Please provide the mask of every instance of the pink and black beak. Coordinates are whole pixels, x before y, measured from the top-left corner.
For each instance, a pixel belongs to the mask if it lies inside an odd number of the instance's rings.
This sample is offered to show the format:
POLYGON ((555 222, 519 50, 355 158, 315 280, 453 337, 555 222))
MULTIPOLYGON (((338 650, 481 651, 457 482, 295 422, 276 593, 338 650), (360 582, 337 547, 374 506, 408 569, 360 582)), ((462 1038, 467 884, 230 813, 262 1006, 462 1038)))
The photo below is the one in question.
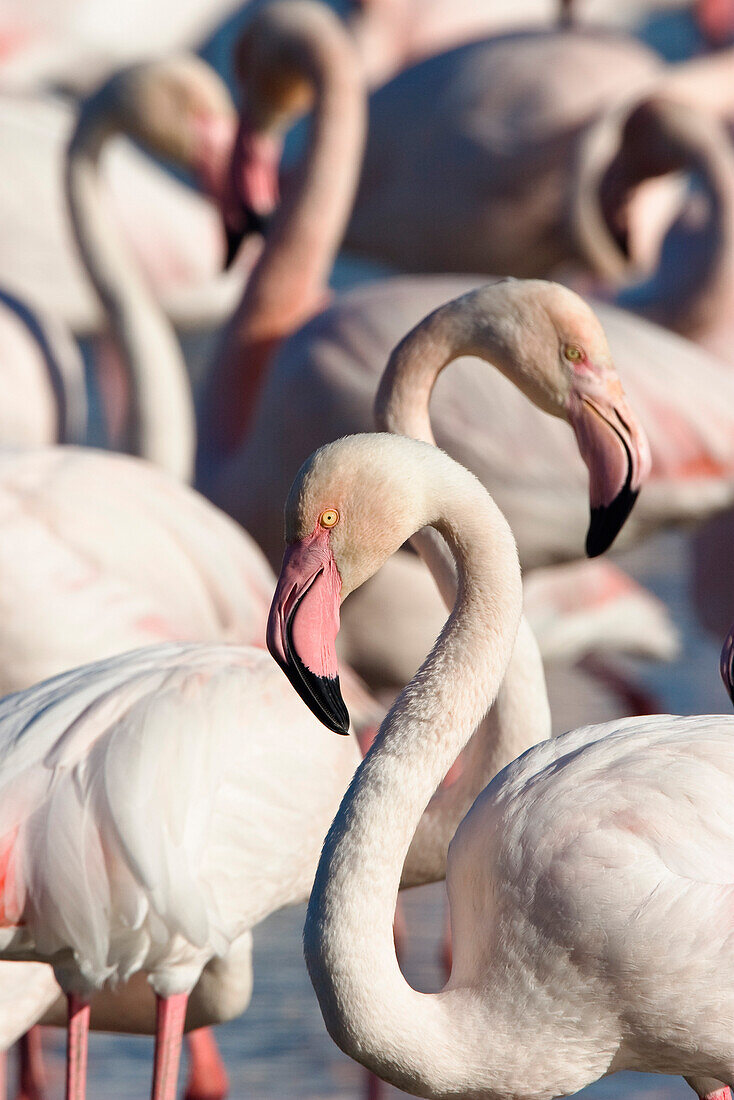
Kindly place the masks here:
POLYGON ((244 239, 251 234, 266 235, 269 221, 278 202, 278 171, 282 149, 281 142, 268 132, 255 129, 245 113, 240 120, 221 206, 226 240, 225 269, 229 268, 234 260, 244 239))
POLYGON ((734 705, 734 628, 733 626, 727 637, 722 649, 720 659, 720 674, 725 687, 731 701, 734 705))
POLYGON ((329 544, 329 531, 317 526, 313 534, 290 545, 286 549, 268 620, 267 633, 268 649, 302 699, 321 722, 334 732, 347 735, 349 729, 349 715, 341 694, 335 646, 339 625, 339 612, 341 581, 329 544))
POLYGON ((616 379, 605 387, 594 387, 595 392, 585 393, 574 390, 568 403, 568 417, 575 433, 580 453, 589 470, 590 492, 590 520, 586 541, 586 552, 589 557, 599 556, 610 547, 630 514, 641 488, 651 469, 651 457, 647 439, 625 399, 620 383, 616 379))

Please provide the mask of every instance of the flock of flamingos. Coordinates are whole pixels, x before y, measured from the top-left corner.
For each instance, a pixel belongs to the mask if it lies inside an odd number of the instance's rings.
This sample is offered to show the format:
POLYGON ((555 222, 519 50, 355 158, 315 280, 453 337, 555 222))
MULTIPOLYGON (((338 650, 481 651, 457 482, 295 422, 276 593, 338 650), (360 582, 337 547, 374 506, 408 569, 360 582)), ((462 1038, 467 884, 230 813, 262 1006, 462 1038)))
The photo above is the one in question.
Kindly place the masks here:
POLYGON ((721 674, 734 699, 732 547, 734 526, 734 4, 721 0, 672 5, 694 56, 668 64, 631 30, 666 4, 471 0, 362 0, 342 19, 321 0, 252 0, 231 57, 239 106, 214 68, 183 48, 234 11, 228 0, 150 1, 134 20, 95 0, 10 3, 0 17, 0 441, 0 1047, 22 1040, 19 1098, 43 1100, 34 1024, 67 1026, 67 1100, 85 1097, 88 1028, 155 1034, 152 1100, 174 1100, 184 1030, 191 1033, 188 1100, 222 1100, 227 1085, 208 1026, 238 1017, 252 994, 252 929, 274 910, 309 899, 304 938, 306 962, 330 1036, 374 1075, 420 1097, 551 1100, 621 1069, 682 1075, 702 1100, 729 1100, 734 1081, 734 715, 627 717, 552 737, 543 663, 626 646, 666 652, 669 627, 652 597, 601 554, 672 524, 701 525, 693 553, 698 613, 724 643, 721 674), (450 902, 451 969, 441 993, 417 993, 401 975, 392 931, 399 889, 445 878, 450 902), (341 245, 383 265, 380 276, 335 296, 328 281, 341 245), (282 161, 284 135, 301 115, 311 116, 300 150, 282 161), (85 447, 96 408, 109 450, 85 447), (204 366, 197 338, 220 326, 214 356, 204 366), (150 153, 197 179, 198 192, 162 170, 150 153))

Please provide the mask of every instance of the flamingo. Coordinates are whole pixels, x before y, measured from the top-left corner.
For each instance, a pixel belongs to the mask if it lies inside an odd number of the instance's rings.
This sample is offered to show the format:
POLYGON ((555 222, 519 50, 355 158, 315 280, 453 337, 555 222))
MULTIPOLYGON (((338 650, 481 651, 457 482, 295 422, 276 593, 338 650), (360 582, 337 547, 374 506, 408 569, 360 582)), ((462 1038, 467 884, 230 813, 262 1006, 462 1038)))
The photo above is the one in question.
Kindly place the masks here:
POLYGON ((182 1030, 233 1018, 246 1007, 251 987, 251 928, 272 910, 306 898, 323 836, 359 757, 356 740, 327 737, 283 682, 263 649, 216 644, 168 645, 130 652, 64 674, 0 702, 3 765, 8 782, 3 851, 2 957, 48 962, 70 1002, 70 1058, 66 1095, 83 1097, 84 1034, 91 1010, 92 1022, 119 1030, 157 1031, 154 1097, 173 1100, 182 1030), (324 753, 315 759, 309 742, 320 737, 324 753), (43 863, 64 874, 39 878, 43 863), (104 994, 103 986, 125 982, 115 993, 104 994), (58 862, 59 843, 68 853, 58 862))
MULTIPOLYGON (((344 244, 363 255, 412 271, 456 271, 533 276, 548 274, 561 265, 574 265, 596 274, 599 260, 573 197, 580 187, 587 201, 599 206, 598 185, 588 169, 590 141, 597 155, 619 148, 625 116, 652 95, 675 99, 699 114, 732 120, 731 81, 734 52, 725 64, 715 58, 709 70, 702 61, 667 67, 639 42, 606 32, 577 29, 506 34, 465 45, 411 67, 370 96, 368 136, 360 184, 344 244), (429 123, 422 106, 429 98, 437 104, 429 123)), ((625 201, 630 207, 624 274, 640 278, 635 265, 646 260, 646 223, 652 214, 664 231, 677 205, 666 181, 653 181, 630 194, 604 193, 604 216, 613 227, 625 201)), ((683 166, 713 188, 719 177, 710 179, 695 127, 680 150, 683 166)), ((711 148, 704 150, 718 164, 725 131, 721 121, 711 148)), ((638 183, 660 174, 645 167, 645 156, 637 149, 638 183)))
MULTIPOLYGON (((227 639, 262 645, 266 612, 273 584, 271 572, 250 539, 193 493, 146 466, 91 452, 49 449, 1 456, 0 488, 6 535, 2 603, 6 616, 0 648, 0 682, 4 692, 17 690, 78 663, 164 639, 227 639)), ((178 158, 197 165, 214 180, 222 164, 223 138, 233 137, 231 104, 222 86, 202 62, 186 59, 130 69, 114 78, 83 108, 71 143, 68 174, 70 202, 82 247, 99 242, 103 258, 125 250, 115 237, 99 229, 94 214, 105 209, 96 171, 101 139, 124 117, 133 129, 144 118, 148 135, 178 158), (124 111, 126 101, 138 107, 138 115, 124 111)), ((192 404, 183 360, 174 339, 166 358, 168 329, 137 328, 134 301, 115 315, 114 322, 162 357, 155 374, 136 372, 137 360, 132 359, 129 445, 184 479, 192 472, 194 449, 192 404)), ((193 1037, 189 1096, 200 1095, 204 1069, 219 1069, 214 1080, 210 1073, 207 1087, 226 1091, 226 1077, 205 1035, 193 1037)), ((59 993, 49 970, 28 986, 38 995, 26 998, 26 1013, 13 1001, 14 1028, 34 1022, 59 993)))
POLYGON ((446 869, 454 947, 452 974, 441 994, 418 994, 401 976, 389 933, 404 861, 425 805, 499 690, 519 626, 522 593, 516 548, 508 524, 480 483, 442 452, 422 442, 391 435, 350 436, 322 448, 302 466, 286 506, 286 553, 267 628, 269 649, 298 692, 330 729, 345 729, 348 717, 339 695, 335 649, 340 603, 412 535, 430 525, 448 542, 459 576, 457 604, 428 659, 394 705, 351 784, 327 837, 308 906, 304 937, 306 960, 328 1030, 344 1051, 399 1088, 425 1097, 543 1097, 572 1093, 603 1075, 624 1068, 683 1074, 699 1096, 723 1096, 734 1083, 733 1001, 727 980, 734 958, 729 926, 733 830, 726 814, 711 809, 734 796, 734 718, 721 716, 636 718, 575 730, 535 747, 503 771, 477 799, 452 840, 446 869))
POLYGON ((260 645, 274 579, 253 540, 182 483, 193 467, 195 445, 192 400, 181 353, 169 328, 135 312, 136 299, 145 297, 144 285, 106 221, 96 170, 101 141, 124 112, 131 129, 187 164, 198 162, 215 175, 221 162, 221 147, 208 139, 214 119, 222 120, 222 88, 217 78, 197 59, 180 59, 133 67, 114 77, 83 106, 69 152, 68 187, 72 214, 83 252, 95 253, 97 286, 111 300, 115 271, 127 277, 128 297, 114 308, 112 322, 139 357, 129 356, 129 446, 164 469, 134 459, 73 448, 44 448, 0 455, 0 490, 4 515, 3 635, 0 641, 0 690, 17 690, 86 660, 161 640, 228 640, 260 645), (152 370, 142 348, 159 354, 152 370), (57 613, 49 619, 48 608, 54 604, 57 613))
POLYGON ((0 414, 0 439, 5 447, 42 445, 58 442, 82 442, 86 433, 87 405, 83 363, 76 344, 64 326, 0 287, 0 363, 4 372, 2 388, 3 398, 0 414))
MULTIPOLYGON (((0 173, 0 211, 3 217, 0 256, 0 285, 23 300, 41 303, 46 311, 81 337, 98 336, 105 317, 75 248, 64 197, 64 166, 67 146, 76 123, 77 109, 59 96, 0 95, 0 140, 4 171, 0 173)), ((241 292, 242 272, 234 269, 225 278, 220 274, 224 248, 216 211, 211 203, 161 169, 129 141, 114 136, 106 150, 102 168, 105 196, 147 279, 178 328, 185 332, 215 326, 233 309, 241 292)), ((236 121, 231 101, 222 83, 212 119, 200 118, 199 151, 208 145, 223 164, 236 121)), ((211 187, 216 183, 210 170, 204 182, 211 187)), ((210 85, 218 80, 212 73, 210 85)))

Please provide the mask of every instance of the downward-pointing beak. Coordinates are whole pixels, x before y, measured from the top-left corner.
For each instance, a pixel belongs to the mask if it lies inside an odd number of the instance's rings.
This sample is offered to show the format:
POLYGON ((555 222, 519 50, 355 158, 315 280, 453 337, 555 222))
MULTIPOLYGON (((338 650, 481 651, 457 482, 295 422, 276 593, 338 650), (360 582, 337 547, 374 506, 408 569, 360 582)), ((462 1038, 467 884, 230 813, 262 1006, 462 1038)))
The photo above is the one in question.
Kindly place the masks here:
POLYGON ((349 716, 341 695, 335 646, 339 625, 339 603, 341 580, 329 546, 329 532, 318 527, 313 534, 287 547, 285 553, 268 620, 267 641, 268 649, 302 699, 319 719, 330 729, 341 734, 348 734, 349 716))
POLYGON ((265 234, 269 220, 278 202, 278 169, 282 147, 280 141, 268 133, 256 130, 244 114, 238 128, 221 205, 226 239, 225 269, 230 267, 244 238, 253 233, 265 234))
POLYGON ((604 388, 598 386, 593 393, 572 392, 568 407, 568 417, 576 436, 580 452, 589 470, 590 488, 590 521, 586 542, 586 552, 589 557, 598 556, 610 547, 629 515, 651 467, 651 456, 646 436, 627 403, 617 378, 604 388))

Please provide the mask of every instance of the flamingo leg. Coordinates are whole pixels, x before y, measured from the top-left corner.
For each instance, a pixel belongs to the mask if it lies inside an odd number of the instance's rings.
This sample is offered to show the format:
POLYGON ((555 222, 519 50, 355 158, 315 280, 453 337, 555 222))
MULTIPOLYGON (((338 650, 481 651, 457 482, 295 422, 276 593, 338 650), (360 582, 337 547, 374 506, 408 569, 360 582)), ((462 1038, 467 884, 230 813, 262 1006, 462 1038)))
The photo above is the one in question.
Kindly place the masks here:
POLYGON ((7 1094, 7 1051, 0 1051, 0 1100, 6 1100, 7 1094))
POLYGON ((151 1096, 151 1100, 175 1100, 179 1065, 188 997, 188 993, 173 994, 166 998, 156 995, 157 1011, 153 1081, 151 1096))
POLYGON ((187 1038, 189 1065, 189 1073, 184 1100, 224 1100, 229 1090, 228 1077, 211 1028, 200 1028, 188 1033, 187 1038))
POLYGON ((33 1026, 19 1041, 19 1090, 16 1096, 16 1100, 42 1100, 46 1083, 43 1059, 42 1035, 40 1026, 33 1026))
POLYGON ((69 994, 68 1000, 67 1049, 66 1072, 66 1100, 85 1100, 87 1064, 88 1036, 90 1013, 90 1005, 87 999, 76 994, 69 994))

